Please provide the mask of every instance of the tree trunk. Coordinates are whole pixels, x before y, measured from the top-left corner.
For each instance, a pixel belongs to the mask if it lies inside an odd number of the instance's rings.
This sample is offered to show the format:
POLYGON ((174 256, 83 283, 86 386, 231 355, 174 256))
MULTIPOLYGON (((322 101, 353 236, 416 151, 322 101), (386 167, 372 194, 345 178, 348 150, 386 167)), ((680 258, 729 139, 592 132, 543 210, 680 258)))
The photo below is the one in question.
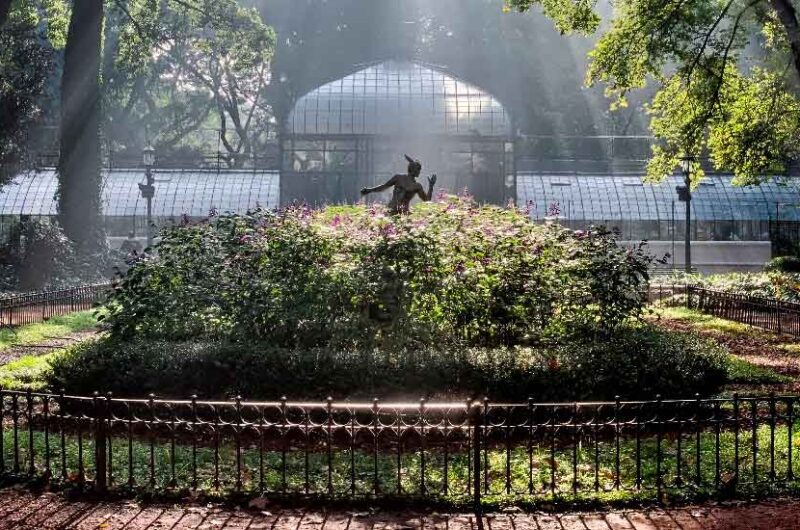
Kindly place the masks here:
POLYGON ((59 208, 60 220, 66 235, 77 244, 81 251, 91 253, 102 248, 104 241, 101 219, 101 98, 100 79, 103 14, 103 0, 75 0, 73 8, 65 51, 61 91, 62 99, 59 171, 59 208))
POLYGON ((796 11, 790 0, 770 0, 770 4, 776 12, 781 23, 786 33, 787 39, 790 45, 794 68, 797 76, 800 76, 800 25, 798 22, 796 11))
POLYGON ((0 0, 0 27, 4 24, 8 17, 12 0, 0 0))

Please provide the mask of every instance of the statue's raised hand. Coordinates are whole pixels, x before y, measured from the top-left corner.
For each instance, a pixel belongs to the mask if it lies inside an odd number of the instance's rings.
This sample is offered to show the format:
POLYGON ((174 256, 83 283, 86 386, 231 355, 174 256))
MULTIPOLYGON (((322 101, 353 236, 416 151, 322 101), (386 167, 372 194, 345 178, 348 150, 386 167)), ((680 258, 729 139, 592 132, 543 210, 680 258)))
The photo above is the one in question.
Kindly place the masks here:
POLYGON ((429 186, 432 188, 435 184, 437 180, 437 176, 435 173, 428 178, 429 186))

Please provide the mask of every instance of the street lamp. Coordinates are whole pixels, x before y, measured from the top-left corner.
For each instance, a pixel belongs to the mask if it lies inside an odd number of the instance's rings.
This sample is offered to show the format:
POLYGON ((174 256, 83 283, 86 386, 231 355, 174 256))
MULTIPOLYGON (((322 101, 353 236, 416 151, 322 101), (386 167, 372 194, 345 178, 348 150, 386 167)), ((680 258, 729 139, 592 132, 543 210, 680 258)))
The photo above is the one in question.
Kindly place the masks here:
POLYGON ((146 217, 147 229, 146 234, 147 248, 151 247, 153 242, 152 225, 152 201, 155 192, 153 174, 152 170, 155 163, 156 154, 155 149, 149 145, 143 149, 143 162, 146 173, 146 184, 139 184, 139 188, 142 196, 146 201, 147 211, 146 217))
POLYGON ((680 203, 685 201, 685 270, 688 274, 692 272, 691 255, 691 202, 692 198, 691 189, 691 174, 692 166, 695 160, 693 156, 685 156, 680 159, 680 164, 684 177, 684 185, 676 187, 680 203))

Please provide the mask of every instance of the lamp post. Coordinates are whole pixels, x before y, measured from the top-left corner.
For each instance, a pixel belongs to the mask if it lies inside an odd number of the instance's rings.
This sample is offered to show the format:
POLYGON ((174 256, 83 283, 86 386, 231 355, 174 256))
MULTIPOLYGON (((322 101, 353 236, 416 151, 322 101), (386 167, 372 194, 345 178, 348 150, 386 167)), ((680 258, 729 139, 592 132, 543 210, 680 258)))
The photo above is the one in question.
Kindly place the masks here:
POLYGON ((153 173, 153 167, 155 164, 155 149, 149 145, 143 150, 143 162, 146 173, 146 184, 139 184, 139 188, 142 196, 146 201, 146 209, 147 207, 146 220, 147 225, 146 234, 147 248, 151 247, 153 242, 152 225, 152 201, 155 191, 153 173))
POLYGON ((679 201, 685 203, 685 270, 688 274, 692 272, 691 253, 691 202, 692 198, 691 189, 691 172, 694 161, 694 157, 688 156, 681 157, 681 167, 684 177, 684 185, 676 188, 678 195, 679 201))

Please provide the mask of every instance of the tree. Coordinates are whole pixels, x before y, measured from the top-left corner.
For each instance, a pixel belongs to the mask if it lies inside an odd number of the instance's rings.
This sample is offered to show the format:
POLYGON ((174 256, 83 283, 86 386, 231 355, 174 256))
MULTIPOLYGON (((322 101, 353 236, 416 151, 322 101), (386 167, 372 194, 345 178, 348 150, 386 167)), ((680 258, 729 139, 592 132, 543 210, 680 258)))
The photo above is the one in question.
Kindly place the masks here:
MULTIPOLYGON (((708 153, 716 169, 733 171, 737 184, 753 184, 773 175, 785 173, 791 161, 800 156, 800 24, 792 0, 620 0, 614 3, 614 15, 603 23, 593 0, 506 0, 507 8, 525 11, 538 3, 562 33, 577 32, 589 34, 599 31, 599 39, 590 54, 590 64, 586 79, 588 84, 603 83, 615 106, 627 105, 626 97, 632 90, 644 88, 649 81, 659 89, 647 108, 652 133, 659 139, 648 166, 648 177, 656 181, 673 172, 683 156, 697 157, 708 153)), ((696 161, 694 175, 699 179, 704 173, 696 161)))
POLYGON ((181 143, 187 136, 201 128, 212 128, 221 131, 218 138, 231 166, 239 166, 257 150, 253 143, 263 145, 272 128, 272 112, 264 97, 270 80, 270 64, 275 44, 275 35, 272 29, 263 23, 256 10, 243 8, 234 0, 188 2, 175 0, 162 3, 160 9, 155 9, 146 1, 127 6, 118 3, 124 15, 119 28, 118 55, 111 79, 109 94, 115 108, 110 115, 112 139, 124 147, 135 143, 129 133, 146 129, 159 152, 168 151, 181 143))
POLYGON ((58 167, 59 183, 59 210, 60 220, 66 236, 75 243, 82 252, 89 253, 102 249, 104 240, 101 221, 102 154, 101 149, 101 91, 100 76, 104 9, 103 0, 78 0, 73 4, 66 43, 61 88, 60 154, 58 167))

